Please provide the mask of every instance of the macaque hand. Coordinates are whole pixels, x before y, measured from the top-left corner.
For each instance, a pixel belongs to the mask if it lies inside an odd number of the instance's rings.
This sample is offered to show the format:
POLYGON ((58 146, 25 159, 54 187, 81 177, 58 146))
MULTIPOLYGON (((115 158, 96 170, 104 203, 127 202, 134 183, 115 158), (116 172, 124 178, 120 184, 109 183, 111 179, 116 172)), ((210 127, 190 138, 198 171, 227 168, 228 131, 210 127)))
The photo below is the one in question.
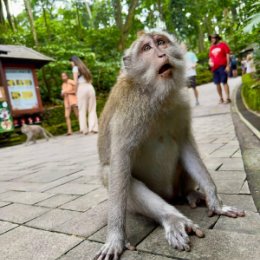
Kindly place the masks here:
POLYGON ((240 217, 244 217, 245 215, 245 211, 243 210, 237 209, 237 208, 225 205, 221 205, 220 207, 217 207, 213 209, 209 209, 208 214, 209 218, 210 217, 214 215, 221 215, 230 217, 235 218, 240 217))
POLYGON ((199 226, 195 224, 189 219, 183 216, 184 217, 178 216, 169 216, 167 220, 163 222, 163 227, 164 225, 166 239, 171 246, 176 249, 182 251, 190 251, 190 242, 189 235, 190 233, 194 233, 197 237, 204 237, 204 233, 203 232, 199 227, 199 226))
POLYGON ((119 239, 113 239, 113 240, 106 242, 101 248, 94 258, 94 260, 113 260, 119 260, 119 258, 125 248, 131 250, 135 250, 135 247, 131 246, 129 242, 125 240, 119 239))

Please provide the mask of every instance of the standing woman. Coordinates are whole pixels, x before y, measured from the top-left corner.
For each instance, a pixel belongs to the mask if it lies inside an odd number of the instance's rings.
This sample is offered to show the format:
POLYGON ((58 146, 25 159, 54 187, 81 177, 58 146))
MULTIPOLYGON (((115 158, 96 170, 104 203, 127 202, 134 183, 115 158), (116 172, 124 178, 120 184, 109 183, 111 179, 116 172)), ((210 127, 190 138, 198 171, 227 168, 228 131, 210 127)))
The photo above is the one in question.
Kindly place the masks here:
POLYGON ((96 111, 96 99, 95 92, 94 88, 92 84, 92 78, 91 74, 89 70, 81 60, 81 59, 76 56, 72 56, 70 59, 73 74, 73 78, 76 83, 76 89, 78 103, 79 115, 79 120, 80 130, 83 134, 94 133, 98 133, 98 121, 96 111), (88 112, 88 126, 87 124, 86 115, 88 112))
POLYGON ((78 118, 78 111, 76 94, 75 87, 75 82, 68 77, 67 73, 63 72, 61 75, 62 81, 63 81, 62 88, 61 96, 62 95, 64 99, 65 115, 66 122, 67 126, 67 135, 71 135, 72 134, 71 119, 70 121, 71 110, 73 110, 76 117, 78 118))

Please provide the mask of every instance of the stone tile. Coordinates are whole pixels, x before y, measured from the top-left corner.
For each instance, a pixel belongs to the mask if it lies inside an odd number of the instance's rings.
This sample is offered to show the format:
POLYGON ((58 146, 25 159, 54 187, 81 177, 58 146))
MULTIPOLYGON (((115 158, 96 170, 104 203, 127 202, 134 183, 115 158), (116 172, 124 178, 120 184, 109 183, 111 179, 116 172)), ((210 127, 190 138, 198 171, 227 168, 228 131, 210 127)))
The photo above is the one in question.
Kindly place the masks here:
MULTIPOLYGON (((154 230, 157 225, 152 221, 146 218, 139 215, 127 214, 126 229, 126 231, 127 237, 130 243, 135 246, 141 241, 150 233, 154 230)), ((107 231, 107 227, 104 227, 96 233, 90 237, 89 236, 89 240, 105 243, 107 231)))
POLYGON ((232 155, 238 150, 237 146, 236 148, 222 148, 217 150, 210 154, 210 157, 221 158, 232 157, 232 155))
POLYGON ((59 259, 60 260, 93 260, 94 257, 100 249, 102 245, 102 244, 94 242, 88 241, 84 241, 76 247, 71 250, 59 259))
MULTIPOLYGON (((83 241, 81 244, 74 248, 66 254, 60 258, 58 259, 61 260, 93 260, 94 257, 101 247, 103 245, 101 244, 89 241, 83 241)), ((153 255, 141 252, 133 251, 126 250, 121 257, 120 260, 166 260, 175 259, 173 258, 168 258, 166 257, 153 255)))
POLYGON ((253 201, 252 196, 248 195, 231 195, 221 194, 220 196, 222 200, 225 205, 234 206, 241 209, 248 211, 251 211, 256 212, 257 210, 253 201))
POLYGON ((6 196, 3 197, 2 200, 8 202, 13 202, 27 204, 34 204, 38 202, 53 196, 53 194, 44 193, 32 192, 23 192, 15 191, 11 191, 6 193, 6 196))
POLYGON ((178 258, 170 258, 159 255, 154 255, 146 253, 135 251, 131 251, 127 250, 122 256, 120 260, 165 260, 176 259, 180 259, 178 258))
POLYGON ((107 190, 104 188, 100 188, 98 189, 93 191, 72 201, 61 206, 61 208, 66 209, 78 211, 82 211, 83 212, 87 210, 103 201, 107 199, 107 190))
POLYGON ((251 193, 249 188, 248 183, 249 182, 245 181, 239 192, 239 194, 246 194, 250 195, 251 193))
POLYGON ((79 197, 75 195, 59 194, 58 194, 36 204, 36 205, 45 207, 54 208, 58 207, 64 204, 77 198, 79 197))
POLYGON ((42 185, 39 190, 41 192, 45 192, 53 188, 55 188, 59 186, 64 184, 69 183, 78 178, 77 173, 70 175, 51 182, 50 183, 46 183, 42 184, 42 185))
POLYGON ((30 192, 38 191, 42 188, 43 184, 41 183, 32 183, 20 182, 12 181, 10 182, 0 182, 0 190, 2 186, 3 187, 7 190, 24 191, 32 191, 30 192))
POLYGON ((260 259, 260 251, 255 249, 259 248, 260 239, 260 235, 244 234, 235 232, 215 230, 209 230, 205 231, 205 238, 198 238, 194 236, 191 236, 191 243, 192 247, 191 252, 180 252, 170 247, 164 237, 164 231, 160 228, 158 228, 140 244, 137 248, 138 250, 170 257, 177 257, 181 259, 190 259, 194 260, 198 259, 209 260, 222 260, 227 259, 231 260, 246 259, 250 256, 250 260, 256 260, 260 259))
POLYGON ((1 258, 5 260, 12 260, 16 259, 23 260, 35 259, 40 260, 53 260, 60 256, 78 244, 83 240, 73 236, 69 236, 46 231, 38 230, 26 227, 19 227, 6 233, 0 237, 0 246, 1 258))
POLYGON ((29 205, 17 204, 12 204, 5 207, 1 208, 0 209, 0 220, 4 220, 12 222, 21 224, 26 222, 34 218, 39 216, 48 211, 48 209, 43 208, 29 205))
POLYGON ((218 193, 231 194, 239 194, 240 190, 244 183, 244 180, 242 179, 221 179, 217 178, 219 179, 214 179, 214 181, 217 187, 218 193))
POLYGON ((4 202, 0 201, 0 208, 6 206, 10 204, 9 202, 4 202))
POLYGON ((36 173, 25 176, 17 179, 18 181, 25 182, 31 182, 42 183, 40 182, 46 183, 51 182, 58 179, 74 173, 80 170, 80 168, 74 167, 67 167, 57 168, 57 166, 50 167, 46 166, 46 167, 39 169, 36 173))
POLYGON ((90 184, 85 184, 71 183, 67 183, 49 190, 47 191, 54 194, 66 194, 79 195, 86 194, 93 190, 97 189, 99 187, 98 185, 90 184))
POLYGON ((235 218, 237 219, 232 218, 228 218, 223 216, 222 215, 214 227, 214 229, 220 230, 224 230, 233 232, 246 233, 259 235, 260 233, 260 216, 258 213, 247 211, 245 217, 235 218))
POLYGON ((106 225, 107 221, 107 202, 99 204, 97 207, 91 209, 84 213, 82 213, 77 217, 55 228, 55 230, 64 233, 76 235, 86 237, 88 237, 106 225))
POLYGON ((223 158, 223 164, 220 168, 219 170, 224 171, 244 171, 244 167, 243 162, 241 158, 223 158))
POLYGON ((232 158, 242 158, 241 152, 239 149, 237 152, 232 155, 232 158))
POLYGON ((205 158, 207 159, 203 159, 203 161, 205 164, 207 169, 210 170, 216 170, 220 168, 220 167, 223 163, 223 162, 222 158, 205 158))
POLYGON ((100 185, 102 183, 100 177, 96 175, 98 174, 92 175, 91 175, 87 174, 89 175, 84 175, 79 178, 74 180, 73 182, 72 180, 72 183, 76 183, 89 184, 96 184, 100 185))
POLYGON ((27 226, 29 226, 47 230, 54 230, 57 226, 61 225, 66 222, 76 217, 79 217, 80 213, 79 212, 64 210, 58 209, 54 209, 36 218, 31 221, 26 223, 27 226))
POLYGON ((13 224, 8 222, 0 221, 0 234, 2 234, 18 226, 19 225, 13 224))
POLYGON ((212 179, 229 180, 235 179, 244 180, 246 179, 246 175, 245 171, 223 171, 220 170, 216 171, 210 171, 210 175, 214 178, 212 179))
POLYGON ((221 145, 223 144, 204 144, 200 143, 198 146, 199 151, 202 157, 204 157, 208 156, 217 149, 223 146, 221 145))
POLYGON ((36 171, 37 170, 25 169, 27 170, 22 170, 10 171, 5 174, 1 174, 0 177, 0 181, 9 181, 17 178, 20 177, 35 173, 36 171))

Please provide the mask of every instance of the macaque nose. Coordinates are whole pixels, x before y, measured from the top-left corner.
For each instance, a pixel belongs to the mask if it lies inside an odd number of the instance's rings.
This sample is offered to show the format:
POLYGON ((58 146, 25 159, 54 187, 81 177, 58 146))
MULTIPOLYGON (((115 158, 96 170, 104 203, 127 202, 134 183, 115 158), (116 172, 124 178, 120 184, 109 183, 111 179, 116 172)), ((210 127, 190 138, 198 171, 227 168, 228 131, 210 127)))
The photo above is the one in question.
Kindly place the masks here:
POLYGON ((160 50, 157 50, 157 54, 159 58, 162 58, 166 56, 167 55, 160 50))

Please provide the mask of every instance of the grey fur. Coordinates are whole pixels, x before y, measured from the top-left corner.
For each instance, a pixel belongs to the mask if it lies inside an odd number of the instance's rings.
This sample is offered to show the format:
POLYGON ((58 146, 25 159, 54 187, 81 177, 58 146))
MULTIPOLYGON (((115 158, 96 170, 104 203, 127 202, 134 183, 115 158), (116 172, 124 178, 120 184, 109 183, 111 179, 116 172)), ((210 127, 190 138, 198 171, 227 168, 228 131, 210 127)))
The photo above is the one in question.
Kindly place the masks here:
MULTIPOLYGON (((188 201, 197 204, 194 195, 198 184, 205 193, 209 209, 217 214, 232 215, 222 204, 216 193, 216 187, 212 180, 197 151, 191 129, 191 120, 189 103, 185 93, 184 62, 180 48, 175 39, 166 33, 152 32, 139 37, 125 53, 125 60, 122 64, 121 74, 112 90, 101 117, 98 144, 99 156, 104 184, 108 181, 109 199, 108 226, 107 241, 98 253, 95 259, 101 260, 118 259, 127 243, 125 231, 125 221, 126 209, 145 215, 156 220, 164 227, 167 241, 174 247, 180 250, 190 250, 189 239, 186 229, 194 231, 201 238, 204 233, 189 219, 182 214, 173 206, 165 202, 179 195, 188 197, 188 201), (152 54, 160 62, 160 57, 167 59, 173 68, 172 76, 166 79, 158 78, 158 72, 155 68, 155 64, 147 62, 140 53, 142 41, 156 35, 162 35, 169 40, 166 50, 157 50, 155 46, 152 54), (185 172, 177 171, 178 165, 184 168, 185 172)), ((235 215, 242 215, 241 211, 232 210, 235 215)))

